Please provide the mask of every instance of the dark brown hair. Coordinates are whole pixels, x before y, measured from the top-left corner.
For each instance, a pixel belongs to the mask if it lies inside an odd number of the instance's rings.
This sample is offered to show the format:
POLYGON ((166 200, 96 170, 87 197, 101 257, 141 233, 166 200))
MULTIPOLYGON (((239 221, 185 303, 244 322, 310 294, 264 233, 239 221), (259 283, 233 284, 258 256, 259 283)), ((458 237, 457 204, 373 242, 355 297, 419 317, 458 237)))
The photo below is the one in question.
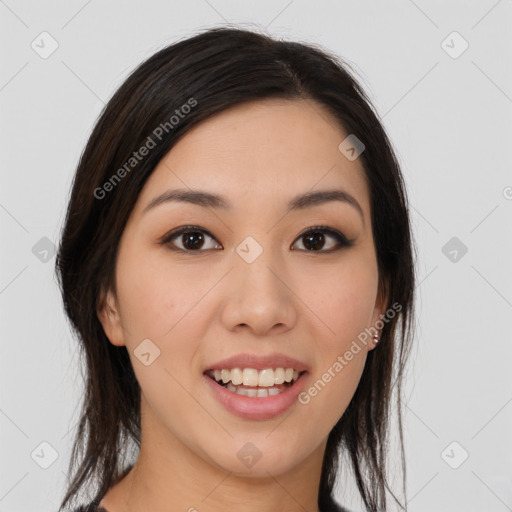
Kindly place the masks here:
POLYGON ((69 468, 69 483, 60 508, 74 504, 79 492, 94 483, 96 503, 131 467, 124 466, 129 442, 140 449, 140 391, 126 348, 114 346, 106 337, 97 315, 108 289, 115 290, 114 274, 118 245, 128 218, 145 183, 159 162, 181 137, 202 121, 237 104, 269 98, 306 99, 326 107, 347 133, 355 135, 366 147, 360 156, 370 188, 371 220, 379 274, 379 288, 387 293, 388 305, 398 303, 402 309, 383 327, 378 347, 369 352, 359 385, 348 407, 329 435, 323 463, 318 499, 319 507, 324 510, 331 503, 341 454, 345 455, 354 474, 361 497, 368 510, 384 510, 386 506, 388 439, 393 390, 396 394, 396 406, 403 473, 403 492, 405 497, 406 477, 402 427, 401 386, 414 332, 414 296, 415 280, 413 246, 405 188, 397 159, 382 125, 363 89, 346 69, 351 66, 316 45, 278 40, 268 35, 238 28, 222 27, 207 30, 163 48, 136 68, 115 93, 103 110, 82 153, 74 179, 56 262, 56 271, 66 313, 78 340, 86 371, 84 397, 69 468), (132 154, 148 142, 148 136, 156 143, 145 157, 127 166, 132 154))

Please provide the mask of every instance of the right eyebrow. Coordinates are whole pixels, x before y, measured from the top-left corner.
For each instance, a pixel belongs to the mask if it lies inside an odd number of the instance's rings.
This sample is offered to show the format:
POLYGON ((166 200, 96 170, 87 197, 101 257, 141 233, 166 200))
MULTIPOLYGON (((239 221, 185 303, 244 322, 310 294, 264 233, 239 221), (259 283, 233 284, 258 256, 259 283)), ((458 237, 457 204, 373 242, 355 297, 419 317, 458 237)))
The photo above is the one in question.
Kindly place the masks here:
MULTIPOLYGON (((169 202, 184 202, 197 205, 202 207, 229 210, 234 206, 224 197, 206 191, 185 189, 170 189, 150 201, 143 210, 143 214, 159 205, 169 202)), ((347 203, 356 209, 362 218, 364 224, 364 215, 362 207, 359 203, 352 195, 345 191, 340 189, 332 189, 301 194, 291 199, 287 206, 287 212, 294 210, 301 210, 309 208, 332 201, 337 201, 347 203)))

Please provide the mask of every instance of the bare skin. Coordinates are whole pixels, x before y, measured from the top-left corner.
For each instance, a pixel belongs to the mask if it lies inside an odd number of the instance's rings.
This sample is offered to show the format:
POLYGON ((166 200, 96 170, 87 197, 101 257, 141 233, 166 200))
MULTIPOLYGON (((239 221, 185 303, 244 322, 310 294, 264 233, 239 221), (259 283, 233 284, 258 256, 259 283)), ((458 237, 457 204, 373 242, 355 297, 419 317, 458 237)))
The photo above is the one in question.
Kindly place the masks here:
POLYGON ((132 471, 106 494, 101 503, 109 512, 225 511, 234 507, 245 512, 316 512, 321 468, 328 434, 344 412, 357 388, 372 341, 365 345, 323 389, 306 404, 296 403, 283 414, 269 420, 248 420, 230 413, 216 399, 204 381, 203 371, 218 360, 243 352, 262 354, 282 352, 310 365, 305 390, 314 384, 353 343, 364 329, 374 325, 385 311, 386 302, 378 291, 378 271, 371 227, 369 191, 360 159, 349 161, 337 147, 348 135, 320 105, 304 100, 265 100, 235 107, 201 123, 183 137, 159 163, 141 193, 122 236, 116 268, 117 295, 110 289, 98 315, 111 344, 127 347, 141 389, 142 437, 140 454, 132 471), (182 202, 167 202, 143 212, 152 199, 169 189, 202 190, 220 195, 232 204, 231 209, 209 208, 182 202), (286 213, 286 204, 298 194, 330 189, 344 190, 356 199, 363 213, 348 202, 333 200, 286 213), (182 234, 164 246, 157 241, 176 227, 195 225, 205 230, 203 247, 188 252, 182 234), (328 232, 316 250, 307 249, 306 229, 322 224, 343 233, 354 245, 342 247, 328 232), (250 235, 264 250, 250 265, 234 249, 250 235), (159 357, 146 367, 133 352, 147 338, 161 351, 159 357), (247 442, 253 443, 263 456, 249 469, 236 455, 247 442))

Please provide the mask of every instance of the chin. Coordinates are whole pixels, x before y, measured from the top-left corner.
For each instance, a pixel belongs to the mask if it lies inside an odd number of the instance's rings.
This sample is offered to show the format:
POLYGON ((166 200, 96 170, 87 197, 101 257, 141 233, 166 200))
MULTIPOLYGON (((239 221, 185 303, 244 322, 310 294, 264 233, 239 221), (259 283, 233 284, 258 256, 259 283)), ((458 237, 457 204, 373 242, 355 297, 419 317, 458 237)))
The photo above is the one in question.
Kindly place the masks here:
POLYGON ((232 448, 226 448, 217 453, 211 453, 210 458, 216 465, 225 471, 241 477, 264 478, 268 478, 269 474, 275 476, 291 471, 295 466, 299 465, 302 459, 296 449, 297 443, 290 443, 285 451, 277 449, 281 442, 272 442, 262 436, 261 443, 257 439, 257 435, 252 441, 232 442, 232 448))

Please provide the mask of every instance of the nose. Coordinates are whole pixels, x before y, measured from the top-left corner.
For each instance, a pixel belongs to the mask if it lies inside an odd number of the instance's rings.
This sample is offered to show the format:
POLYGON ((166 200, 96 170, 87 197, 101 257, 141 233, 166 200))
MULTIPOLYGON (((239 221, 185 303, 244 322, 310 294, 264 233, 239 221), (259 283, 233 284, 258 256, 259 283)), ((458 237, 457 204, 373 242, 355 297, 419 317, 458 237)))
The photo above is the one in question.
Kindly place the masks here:
POLYGON ((291 277, 287 275, 284 265, 273 258, 270 250, 264 250, 254 261, 249 262, 235 252, 233 259, 234 267, 223 284, 224 299, 221 317, 225 328, 231 331, 237 331, 250 330, 254 335, 263 336, 276 333, 283 333, 293 328, 298 318, 297 305, 298 301, 292 290, 291 277))

